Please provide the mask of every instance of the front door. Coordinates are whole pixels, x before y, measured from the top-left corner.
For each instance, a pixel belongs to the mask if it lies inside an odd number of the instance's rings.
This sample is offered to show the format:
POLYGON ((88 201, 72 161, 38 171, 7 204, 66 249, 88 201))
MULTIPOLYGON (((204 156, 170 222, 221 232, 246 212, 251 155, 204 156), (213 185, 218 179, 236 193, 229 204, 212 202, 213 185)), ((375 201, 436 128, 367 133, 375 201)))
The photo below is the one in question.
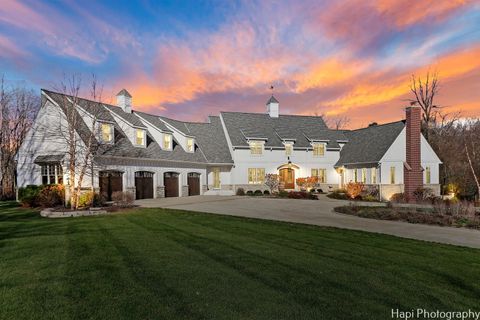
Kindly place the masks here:
POLYGON ((280 169, 280 175, 279 173, 280 183, 283 184, 285 189, 294 189, 295 187, 295 176, 294 169, 286 168, 282 169, 280 169))

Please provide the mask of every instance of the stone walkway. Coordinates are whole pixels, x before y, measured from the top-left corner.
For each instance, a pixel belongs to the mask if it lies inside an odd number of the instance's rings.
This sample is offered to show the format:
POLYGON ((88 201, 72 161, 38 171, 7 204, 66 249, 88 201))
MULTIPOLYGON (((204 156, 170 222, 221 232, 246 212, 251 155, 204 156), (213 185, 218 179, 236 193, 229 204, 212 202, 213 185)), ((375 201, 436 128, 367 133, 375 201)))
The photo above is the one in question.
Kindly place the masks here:
MULTIPOLYGON (((404 222, 376 220, 341 214, 333 212, 334 207, 348 204, 348 201, 330 199, 322 195, 319 201, 287 199, 277 199, 249 197, 227 196, 200 196, 177 198, 138 200, 136 204, 146 207, 157 207, 177 209, 245 217, 291 222, 358 230, 392 235, 407 238, 476 248, 480 248, 480 231, 462 228, 444 227, 428 225, 412 224, 404 222)), ((370 205, 385 205, 381 203, 370 203, 370 205)))

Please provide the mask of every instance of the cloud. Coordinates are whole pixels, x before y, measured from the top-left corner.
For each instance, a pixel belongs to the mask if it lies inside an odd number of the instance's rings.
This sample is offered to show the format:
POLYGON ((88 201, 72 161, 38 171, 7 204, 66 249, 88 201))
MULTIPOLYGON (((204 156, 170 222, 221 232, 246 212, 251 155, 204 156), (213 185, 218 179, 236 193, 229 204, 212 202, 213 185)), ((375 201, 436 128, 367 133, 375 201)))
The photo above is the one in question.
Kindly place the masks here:
POLYGON ((16 44, 6 37, 0 35, 0 56, 4 57, 5 58, 11 58, 15 61, 17 61, 21 58, 25 58, 28 54, 29 53, 25 51, 16 45, 16 44))

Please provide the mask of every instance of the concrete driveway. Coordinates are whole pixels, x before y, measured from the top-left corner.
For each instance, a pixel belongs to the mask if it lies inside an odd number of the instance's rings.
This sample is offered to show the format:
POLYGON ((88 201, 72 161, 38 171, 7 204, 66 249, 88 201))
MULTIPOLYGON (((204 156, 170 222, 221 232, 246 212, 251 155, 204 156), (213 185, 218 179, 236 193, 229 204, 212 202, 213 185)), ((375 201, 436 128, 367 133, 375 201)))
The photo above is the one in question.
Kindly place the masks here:
POLYGON ((187 197, 158 199, 138 200, 137 204, 143 207, 156 207, 177 209, 228 215, 290 222, 342 228, 387 234, 401 237, 449 244, 476 248, 480 248, 480 231, 467 229, 424 225, 393 221, 384 221, 357 217, 332 212, 334 207, 348 204, 348 201, 336 200, 321 196, 319 201, 287 199, 279 199, 231 196, 193 196, 187 197))

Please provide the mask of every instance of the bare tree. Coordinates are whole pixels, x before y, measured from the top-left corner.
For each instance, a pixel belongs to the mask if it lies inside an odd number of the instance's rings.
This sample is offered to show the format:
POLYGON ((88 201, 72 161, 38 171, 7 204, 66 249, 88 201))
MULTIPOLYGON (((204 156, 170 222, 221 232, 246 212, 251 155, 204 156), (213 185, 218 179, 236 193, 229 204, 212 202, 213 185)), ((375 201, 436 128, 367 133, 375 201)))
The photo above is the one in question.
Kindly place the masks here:
POLYGON ((60 83, 56 90, 62 93, 59 104, 61 116, 66 121, 60 121, 60 130, 54 129, 61 137, 65 143, 66 149, 68 177, 68 191, 70 195, 70 205, 72 209, 77 208, 85 177, 91 174, 92 180, 92 191, 93 189, 94 161, 94 157, 99 149, 100 145, 97 139, 99 131, 99 125, 98 120, 102 109, 98 105, 101 101, 102 88, 98 89, 97 78, 93 76, 90 86, 90 96, 91 100, 85 100, 78 97, 81 90, 81 80, 79 76, 74 75, 60 83), (87 123, 84 119, 88 119, 87 123))
POLYGON ((477 195, 480 195, 480 167, 479 169, 480 161, 480 119, 469 121, 463 125, 463 140, 465 155, 468 161, 468 166, 470 170, 477 189, 477 195))
POLYGON ((346 129, 350 123, 350 119, 349 117, 345 115, 341 116, 337 116, 331 117, 324 115, 322 115, 322 117, 326 123, 329 128, 335 130, 339 130, 346 129))
POLYGON ((409 99, 412 105, 417 105, 421 107, 422 111, 422 115, 424 127, 424 132, 427 139, 429 134, 429 128, 434 125, 436 114, 439 108, 439 107, 434 104, 434 99, 439 89, 439 84, 438 77, 437 73, 433 73, 427 72, 425 79, 412 75, 411 83, 410 88, 415 97, 414 99, 409 99))
POLYGON ((15 184, 16 164, 15 157, 28 131, 31 127, 34 119, 39 108, 39 99, 32 91, 21 86, 6 88, 3 76, 0 80, 0 199, 12 199, 15 195, 15 184))

